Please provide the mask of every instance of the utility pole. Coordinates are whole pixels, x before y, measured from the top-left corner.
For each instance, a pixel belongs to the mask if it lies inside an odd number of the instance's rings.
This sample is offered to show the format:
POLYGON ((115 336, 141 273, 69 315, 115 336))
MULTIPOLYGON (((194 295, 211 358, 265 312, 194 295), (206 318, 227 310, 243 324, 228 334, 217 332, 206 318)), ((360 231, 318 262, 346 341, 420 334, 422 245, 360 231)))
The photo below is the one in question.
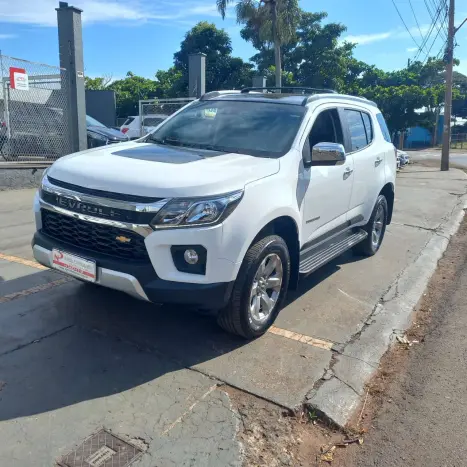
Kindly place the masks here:
POLYGON ((454 24, 454 20, 455 0, 450 0, 448 15, 449 16, 447 45, 445 57, 446 61, 446 87, 444 112, 443 133, 441 163, 441 171, 449 171, 449 166, 450 141, 451 133, 451 123, 452 101, 453 69, 453 60, 454 38, 456 31, 454 24))

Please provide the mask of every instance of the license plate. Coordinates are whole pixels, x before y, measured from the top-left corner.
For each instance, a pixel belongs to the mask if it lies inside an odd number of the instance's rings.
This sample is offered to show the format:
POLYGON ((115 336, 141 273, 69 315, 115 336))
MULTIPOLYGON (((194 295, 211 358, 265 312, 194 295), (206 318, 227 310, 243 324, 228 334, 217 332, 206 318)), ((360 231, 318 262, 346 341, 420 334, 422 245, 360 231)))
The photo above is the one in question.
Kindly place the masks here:
POLYGON ((53 253, 53 267, 56 269, 83 280, 94 282, 96 281, 96 265, 95 261, 84 259, 78 256, 62 251, 53 248, 52 255, 53 253))

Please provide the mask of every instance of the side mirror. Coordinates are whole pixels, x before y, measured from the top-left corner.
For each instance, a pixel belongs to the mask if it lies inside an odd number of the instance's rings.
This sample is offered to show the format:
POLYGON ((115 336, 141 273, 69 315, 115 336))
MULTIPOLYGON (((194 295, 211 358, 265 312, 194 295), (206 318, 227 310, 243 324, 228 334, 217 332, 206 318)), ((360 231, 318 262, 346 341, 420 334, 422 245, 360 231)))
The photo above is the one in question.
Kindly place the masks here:
POLYGON ((346 160, 345 150, 342 144, 334 143, 322 142, 313 146, 311 158, 311 165, 315 166, 340 165, 344 164, 346 160))

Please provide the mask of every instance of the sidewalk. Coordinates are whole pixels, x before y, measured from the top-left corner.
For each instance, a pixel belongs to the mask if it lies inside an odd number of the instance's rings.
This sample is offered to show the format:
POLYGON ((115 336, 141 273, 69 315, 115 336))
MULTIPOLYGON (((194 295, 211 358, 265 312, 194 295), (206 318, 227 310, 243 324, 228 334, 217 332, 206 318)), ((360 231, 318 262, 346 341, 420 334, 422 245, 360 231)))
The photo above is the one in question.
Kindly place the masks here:
POLYGON ((224 383, 293 410, 307 402, 342 425, 364 394, 364 382, 373 372, 393 335, 394 320, 408 321, 412 302, 431 273, 462 211, 467 185, 465 173, 455 170, 442 173, 426 168, 408 167, 398 177, 395 215, 380 252, 373 258, 355 257, 349 252, 303 281, 298 292, 291 294, 272 331, 256 341, 246 342, 223 333, 212 320, 185 309, 158 306, 137 301, 114 291, 90 287, 72 280, 66 281, 56 272, 37 270, 17 258, 30 258, 29 242, 34 229, 31 212, 33 190, 0 192, 0 275, 5 280, 0 285, 0 378, 5 384, 1 390, 0 419, 0 458, 9 467, 48 466, 103 427, 147 449, 137 466, 174 465, 219 466, 241 464, 242 450, 236 438, 238 417, 222 387, 224 383))

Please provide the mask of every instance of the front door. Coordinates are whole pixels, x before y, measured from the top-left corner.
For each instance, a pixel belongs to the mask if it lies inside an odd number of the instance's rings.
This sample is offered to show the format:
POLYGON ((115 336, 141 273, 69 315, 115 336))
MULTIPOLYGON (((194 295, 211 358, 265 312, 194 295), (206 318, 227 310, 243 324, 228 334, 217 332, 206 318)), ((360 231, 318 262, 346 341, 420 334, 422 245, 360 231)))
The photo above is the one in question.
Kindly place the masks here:
MULTIPOLYGON (((309 184, 305 197, 305 203, 303 213, 303 232, 302 243, 306 243, 341 226, 346 223, 353 182, 353 156, 348 156, 343 164, 325 165, 318 160, 313 160, 311 168, 305 169, 305 176, 309 176, 309 184)), ((321 142, 344 144, 343 129, 341 121, 341 111, 336 107, 323 107, 316 109, 317 114, 306 142, 312 151, 313 146, 321 142)))

